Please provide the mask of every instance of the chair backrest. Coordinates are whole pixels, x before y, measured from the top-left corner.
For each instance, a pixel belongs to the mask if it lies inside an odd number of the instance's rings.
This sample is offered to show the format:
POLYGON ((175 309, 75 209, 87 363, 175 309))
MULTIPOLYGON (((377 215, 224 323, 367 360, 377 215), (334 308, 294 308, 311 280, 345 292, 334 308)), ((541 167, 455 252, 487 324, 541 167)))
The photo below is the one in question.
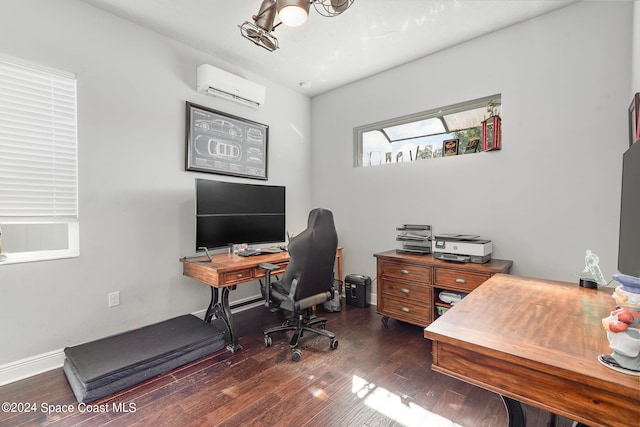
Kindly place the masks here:
POLYGON ((295 301, 327 291, 333 286, 333 273, 338 240, 332 212, 326 209, 316 208, 309 213, 307 229, 290 240, 288 248, 290 256, 290 260, 281 280, 283 284, 289 285, 293 283, 294 279, 298 281, 293 297, 295 301))

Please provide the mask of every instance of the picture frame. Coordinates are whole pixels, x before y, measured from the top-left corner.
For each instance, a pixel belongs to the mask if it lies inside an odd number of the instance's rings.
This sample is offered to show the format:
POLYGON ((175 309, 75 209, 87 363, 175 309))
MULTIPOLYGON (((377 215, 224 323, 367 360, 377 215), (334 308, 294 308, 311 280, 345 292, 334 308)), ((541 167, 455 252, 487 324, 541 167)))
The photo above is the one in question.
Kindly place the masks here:
POLYGON ((480 139, 479 137, 475 137, 471 139, 470 139, 465 149, 464 154, 472 153, 476 153, 480 147, 480 139))
POLYGON ((501 150, 501 120, 500 116, 493 116, 483 121, 482 126, 482 151, 486 151, 501 150))
POLYGON ((628 110, 629 130, 629 146, 633 145, 637 141, 640 139, 640 125, 639 121, 640 115, 640 93, 635 93, 632 100, 628 110))
POLYGON ((456 139, 452 139, 446 140, 443 141, 443 157, 454 156, 458 155, 459 147, 459 140, 457 137, 456 139))
POLYGON ((187 101, 186 106, 186 139, 185 170, 264 180, 268 180, 268 126, 260 123, 195 104, 187 101))

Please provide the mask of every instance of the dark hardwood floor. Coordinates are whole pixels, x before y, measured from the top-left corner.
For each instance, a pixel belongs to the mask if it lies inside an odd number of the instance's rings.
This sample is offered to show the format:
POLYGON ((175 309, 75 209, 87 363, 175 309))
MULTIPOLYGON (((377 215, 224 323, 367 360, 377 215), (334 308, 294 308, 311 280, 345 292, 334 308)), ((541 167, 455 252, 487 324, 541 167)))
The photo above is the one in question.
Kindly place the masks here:
MULTIPOLYGON (((0 402, 28 403, 33 411, 20 413, 0 412, 0 426, 122 426, 341 426, 507 426, 507 416, 501 400, 496 394, 431 371, 431 342, 423 337, 422 328, 392 320, 384 327, 373 306, 364 309, 343 304, 341 313, 318 313, 328 318, 327 328, 337 334, 338 348, 331 351, 328 338, 307 334, 301 339, 302 358, 298 363, 291 361, 287 334, 273 335, 273 347, 263 348, 262 329, 280 324, 283 318, 261 306, 237 313, 234 318, 239 326, 243 350, 234 355, 224 350, 83 407, 76 402, 62 369, 56 369, 0 388, 0 402)), ((528 427, 546 427, 549 414, 525 405, 528 427)), ((569 420, 558 421, 558 427, 572 426, 569 420)))

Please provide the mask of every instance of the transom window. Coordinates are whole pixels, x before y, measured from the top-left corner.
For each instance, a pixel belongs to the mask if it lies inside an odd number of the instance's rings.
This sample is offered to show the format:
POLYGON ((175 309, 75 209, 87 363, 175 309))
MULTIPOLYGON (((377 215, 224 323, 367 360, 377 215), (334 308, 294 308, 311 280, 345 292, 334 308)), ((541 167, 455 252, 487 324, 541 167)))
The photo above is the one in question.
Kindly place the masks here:
POLYGON ((355 149, 354 167, 365 167, 442 157, 445 153, 444 141, 458 139, 456 150, 457 155, 481 152, 482 122, 489 117, 501 114, 501 95, 496 95, 462 103, 359 127, 354 129, 355 149))

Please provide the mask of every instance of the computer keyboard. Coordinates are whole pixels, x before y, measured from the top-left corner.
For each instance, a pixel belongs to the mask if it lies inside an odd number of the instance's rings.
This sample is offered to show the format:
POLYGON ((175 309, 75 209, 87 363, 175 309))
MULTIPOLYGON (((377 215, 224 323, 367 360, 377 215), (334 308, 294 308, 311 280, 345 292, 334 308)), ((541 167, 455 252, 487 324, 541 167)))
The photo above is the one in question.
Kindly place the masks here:
POLYGON ((246 249, 242 251, 237 252, 239 256, 247 257, 261 254, 255 249, 246 249))
POLYGON ((283 251, 280 248, 276 247, 269 247, 267 248, 261 248, 257 250, 260 252, 266 254, 275 253, 279 253, 283 251))
POLYGON ((246 257, 259 255, 264 254, 270 254, 282 252, 283 251, 279 248, 275 247, 271 248, 249 248, 242 251, 238 252, 238 255, 241 256, 246 257))

